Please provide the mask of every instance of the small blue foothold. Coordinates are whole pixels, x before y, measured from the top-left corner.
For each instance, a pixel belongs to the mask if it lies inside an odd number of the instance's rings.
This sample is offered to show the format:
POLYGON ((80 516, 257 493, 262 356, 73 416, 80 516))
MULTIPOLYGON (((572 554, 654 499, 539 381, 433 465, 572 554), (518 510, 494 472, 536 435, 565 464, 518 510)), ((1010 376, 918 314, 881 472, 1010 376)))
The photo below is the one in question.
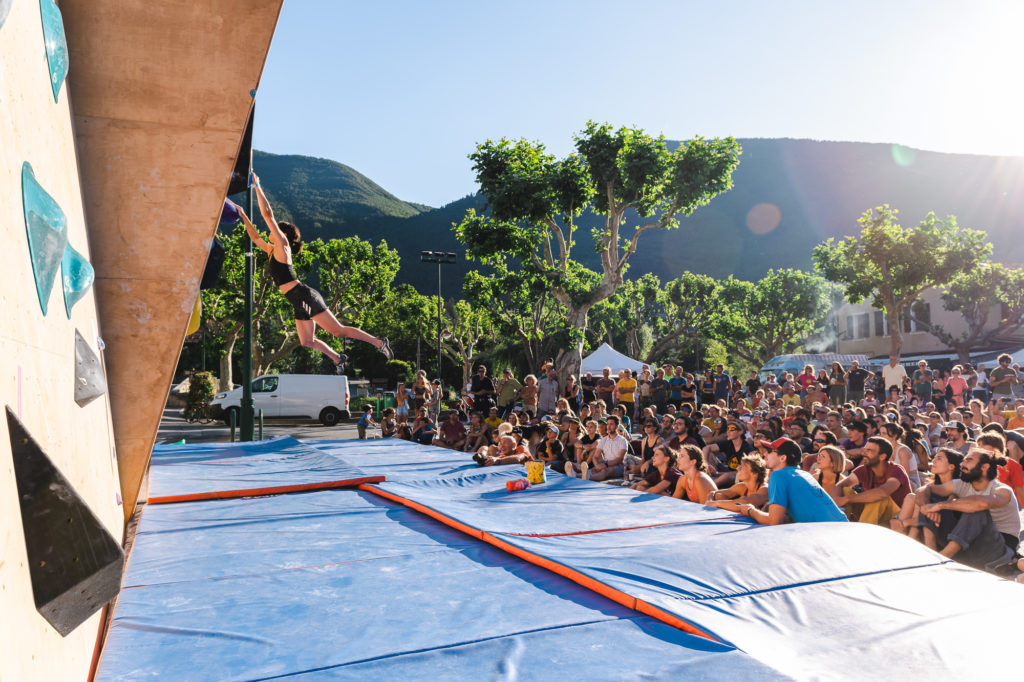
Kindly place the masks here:
POLYGON ((256 90, 255 89, 251 89, 249 95, 253 98, 255 98, 256 94, 256 90))

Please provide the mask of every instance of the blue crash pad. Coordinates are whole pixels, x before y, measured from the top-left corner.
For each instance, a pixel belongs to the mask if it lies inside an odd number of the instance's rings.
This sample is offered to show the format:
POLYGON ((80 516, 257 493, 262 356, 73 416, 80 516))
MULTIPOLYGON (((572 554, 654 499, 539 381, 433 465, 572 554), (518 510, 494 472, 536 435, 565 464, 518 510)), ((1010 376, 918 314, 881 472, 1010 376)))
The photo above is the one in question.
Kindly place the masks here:
POLYGON ((335 482, 339 485, 354 485, 383 477, 369 475, 337 458, 301 443, 289 436, 263 441, 231 444, 221 443, 200 445, 163 445, 154 448, 150 471, 149 502, 171 501, 184 496, 208 495, 216 496, 239 491, 277 489, 335 482))
POLYGON ((698 679, 779 679, 779 674, 732 647, 690 635, 626 609, 545 570, 533 566, 408 510, 366 493, 340 490, 251 499, 193 502, 145 507, 95 679, 126 680, 158 676, 168 679, 250 680, 289 677, 347 679, 627 679, 644 677, 698 679))

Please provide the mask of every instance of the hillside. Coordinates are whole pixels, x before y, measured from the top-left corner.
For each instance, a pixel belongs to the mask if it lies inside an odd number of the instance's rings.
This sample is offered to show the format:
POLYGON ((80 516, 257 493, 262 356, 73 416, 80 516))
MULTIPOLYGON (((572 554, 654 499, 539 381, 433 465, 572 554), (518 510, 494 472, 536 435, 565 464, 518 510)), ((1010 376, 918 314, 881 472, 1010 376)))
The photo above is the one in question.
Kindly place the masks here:
POLYGON ((408 218, 433 209, 426 206, 402 201, 382 188, 371 180, 348 166, 331 160, 294 155, 278 155, 254 150, 254 166, 279 219, 291 221, 299 225, 306 239, 335 237, 338 230, 368 231, 368 221, 389 217, 408 218))
MULTIPOLYGON (((742 139, 743 155, 734 177, 735 187, 685 219, 678 230, 646 232, 628 270, 631 278, 650 271, 667 281, 685 270, 754 280, 773 267, 811 268, 811 248, 825 239, 857 232, 857 219, 864 210, 886 202, 900 210, 904 225, 915 224, 930 210, 941 216, 955 214, 962 226, 985 230, 995 245, 997 258, 1003 262, 1024 263, 1024 241, 1016 237, 1024 215, 1024 158, 949 154, 919 151, 893 145, 782 139, 742 139)), ((358 235, 374 242, 384 239, 403 256, 399 280, 416 284, 427 294, 436 288, 436 266, 419 263, 420 250, 461 251, 450 229, 470 207, 483 209, 483 199, 473 194, 433 210, 400 201, 351 169, 333 162, 303 157, 276 157, 258 154, 291 169, 280 177, 289 183, 281 188, 265 169, 262 177, 274 204, 285 206, 300 226, 314 225, 318 237, 358 235), (317 174, 314 168, 343 169, 349 176, 343 193, 318 214, 311 213, 331 187, 322 183, 307 193, 303 177, 329 182, 330 173, 317 174), (362 195, 388 208, 359 204, 362 195)), ((590 215, 582 219, 573 256, 597 269, 599 262, 588 242, 589 230, 600 218, 590 215)), ((471 264, 461 258, 456 266, 445 266, 445 290, 451 293, 471 264)))

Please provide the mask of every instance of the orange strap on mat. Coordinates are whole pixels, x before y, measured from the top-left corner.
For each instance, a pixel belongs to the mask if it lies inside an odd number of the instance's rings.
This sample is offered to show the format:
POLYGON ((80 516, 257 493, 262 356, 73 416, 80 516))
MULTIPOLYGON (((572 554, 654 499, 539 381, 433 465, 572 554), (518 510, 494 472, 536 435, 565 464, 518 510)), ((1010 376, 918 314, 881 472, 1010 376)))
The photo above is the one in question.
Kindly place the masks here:
POLYGON ((218 491, 188 494, 149 497, 148 504, 172 503, 192 501, 275 495, 279 494, 352 487, 362 487, 362 484, 384 482, 385 476, 372 476, 343 480, 305 484, 247 489, 241 490, 218 491))
POLYGON ((418 511, 453 528, 485 542, 537 566, 547 569, 615 602, 691 634, 709 639, 716 642, 721 641, 702 631, 691 624, 661 609, 590 577, 572 568, 517 547, 497 538, 489 533, 470 527, 439 512, 413 501, 370 485, 359 485, 359 489, 380 496, 418 511))

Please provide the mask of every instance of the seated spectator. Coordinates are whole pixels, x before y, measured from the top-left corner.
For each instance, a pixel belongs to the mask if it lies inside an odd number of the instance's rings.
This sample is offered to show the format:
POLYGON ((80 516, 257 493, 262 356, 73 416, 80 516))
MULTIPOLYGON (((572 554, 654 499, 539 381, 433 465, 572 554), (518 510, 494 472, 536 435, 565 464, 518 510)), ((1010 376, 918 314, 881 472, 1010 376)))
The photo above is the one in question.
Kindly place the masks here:
POLYGON ((726 427, 727 440, 707 445, 703 450, 707 471, 714 479, 717 486, 729 486, 735 481, 736 471, 743 456, 753 451, 753 445, 745 439, 745 428, 741 422, 733 420, 729 420, 726 427))
POLYGON ((678 451, 677 460, 677 466, 682 474, 676 484, 673 494, 674 498, 686 500, 700 504, 704 503, 717 488, 713 480, 705 471, 706 466, 702 451, 694 445, 686 444, 678 451))
POLYGON ((397 430, 397 438, 408 441, 414 441, 413 433, 411 425, 407 423, 399 423, 397 430))
POLYGON ((474 460, 481 466, 509 465, 513 464, 524 465, 532 459, 525 445, 517 442, 516 438, 511 435, 500 437, 497 445, 486 446, 473 456, 474 460))
POLYGON ((794 419, 788 424, 787 431, 790 439, 797 443, 803 452, 809 452, 811 449, 811 440, 807 435, 807 431, 808 427, 806 421, 799 419, 794 419))
POLYGON ((462 448, 465 444, 466 440, 466 431, 465 427, 459 419, 458 411, 453 410, 449 412, 448 417, 440 426, 439 432, 434 442, 435 445, 440 447, 457 450, 462 448))
MULTIPOLYGON (((956 419, 953 419, 944 425, 944 431, 946 439, 945 447, 950 447, 957 450, 966 455, 972 446, 969 440, 968 431, 966 426, 963 422, 956 419)), ((951 417, 956 416, 951 413, 951 417)))
POLYGON ((690 444, 703 448, 706 444, 699 432, 700 426, 698 421, 689 417, 678 417, 673 422, 672 428, 673 432, 667 443, 671 449, 679 451, 683 445, 690 444))
POLYGON ((952 494, 955 499, 923 505, 921 511, 924 517, 921 522, 936 533, 937 527, 930 515, 947 511, 959 512, 960 516, 947 536, 945 546, 941 536, 937 536, 939 550, 942 555, 982 570, 991 570, 1010 562, 1019 545, 1021 528, 1020 511, 1009 487, 997 481, 997 468, 1006 459, 979 446, 971 449, 962 462, 960 478, 943 484, 922 486, 917 497, 923 498, 925 494, 933 493, 943 496, 952 494))
POLYGON ((563 455, 564 451, 563 445, 559 438, 560 431, 555 425, 549 425, 544 433, 544 438, 538 445, 536 451, 536 459, 544 461, 546 465, 553 470, 565 473, 571 475, 571 468, 566 467, 567 462, 563 455))
POLYGON ((658 434, 661 439, 666 441, 670 439, 674 436, 673 428, 673 424, 676 418, 673 414, 666 414, 660 417, 660 424, 658 434))
POLYGON ((765 483, 767 475, 766 464, 759 454, 747 454, 742 459, 736 471, 736 483, 728 489, 713 491, 706 502, 706 505, 740 513, 740 504, 752 504, 759 509, 768 499, 768 489, 765 483))
MULTIPOLYGON (((933 492, 923 500, 919 497, 920 489, 905 496, 898 518, 890 520, 890 527, 898 532, 904 533, 915 539, 921 540, 931 549, 937 549, 936 534, 929 529, 926 530, 923 538, 920 534, 920 509, 922 505, 946 500, 946 496, 939 496, 933 492)), ((960 452, 949 448, 940 448, 931 460, 930 469, 935 484, 943 484, 960 477, 960 466, 964 457, 960 452)), ((953 527, 952 514, 946 516, 938 530, 944 538, 953 527)))
POLYGON ((682 475, 677 466, 677 454, 664 445, 658 445, 653 450, 649 466, 643 479, 631 486, 635 490, 654 494, 669 495, 673 492, 677 482, 682 475))
POLYGON ((426 445, 432 444, 436 432, 434 422, 427 416, 425 407, 417 408, 417 416, 412 425, 412 432, 413 440, 421 444, 426 445))
POLYGON ((599 423, 593 419, 589 419, 584 423, 585 431, 580 437, 576 445, 576 453, 575 458, 576 462, 579 466, 575 467, 582 471, 582 466, 585 462, 589 467, 593 461, 593 456, 599 442, 602 437, 599 432, 599 423))
POLYGON ((818 459, 818 454, 824 446, 838 446, 838 441, 833 432, 829 431, 825 426, 816 427, 811 437, 811 450, 802 458, 801 467, 804 471, 812 472, 818 459))
POLYGON ((380 423, 381 429, 381 438, 391 438, 396 436, 398 424, 395 416, 396 412, 394 408, 386 408, 382 414, 382 419, 380 423))
POLYGON ((617 417, 620 424, 624 432, 623 435, 629 437, 632 431, 632 424, 630 416, 627 414, 628 404, 624 403, 619 403, 612 408, 612 415, 617 417))
POLYGON ((798 468, 803 454, 800 447, 791 439, 781 438, 771 444, 766 464, 772 472, 768 480, 768 512, 762 511, 752 504, 740 505, 739 512, 764 525, 778 525, 789 519, 795 522, 806 522, 847 521, 846 517, 829 496, 808 473, 798 468))
POLYGON ((490 444, 487 428, 485 423, 479 412, 474 412, 470 415, 468 432, 467 432, 463 449, 467 452, 477 452, 482 447, 490 444))
POLYGON ((650 419, 643 423, 643 437, 638 441, 641 461, 639 469, 639 474, 643 476, 647 474, 656 447, 664 442, 658 431, 658 421, 650 419))
POLYGON ((844 475, 848 462, 841 448, 830 444, 820 448, 816 455, 815 470, 811 472, 815 479, 822 488, 827 491, 832 489, 844 475))
POLYGON ((624 469, 624 459, 629 447, 629 441, 619 433, 619 419, 613 415, 607 418, 607 435, 599 440, 595 449, 588 468, 581 467, 582 477, 597 481, 622 477, 624 469))
POLYGON ((864 447, 864 456, 861 465, 832 488, 831 494, 836 504, 841 507, 848 507, 847 512, 857 521, 889 527, 891 518, 898 513, 906 495, 910 492, 910 484, 906 471, 900 466, 889 461, 893 454, 893 445, 884 438, 876 436, 868 439, 864 447))
POLYGON ((752 443, 756 453, 760 455, 763 459, 770 450, 770 444, 779 437, 770 428, 764 427, 759 427, 752 436, 752 443))
POLYGON ((887 423, 882 425, 879 435, 889 441, 893 448, 892 462, 901 466, 907 474, 912 489, 919 487, 921 483, 918 470, 919 466, 917 453, 902 442, 904 435, 904 428, 896 423, 887 423))
POLYGON ((499 415, 499 407, 493 406, 488 408, 487 416, 484 421, 489 428, 496 429, 502 421, 499 415))
POLYGON ((1010 487, 1019 506, 1024 508, 1024 472, 1019 462, 1008 456, 1008 442, 1001 427, 997 424, 988 424, 977 438, 977 445, 1005 458, 1005 464, 998 466, 998 480, 1010 487))

